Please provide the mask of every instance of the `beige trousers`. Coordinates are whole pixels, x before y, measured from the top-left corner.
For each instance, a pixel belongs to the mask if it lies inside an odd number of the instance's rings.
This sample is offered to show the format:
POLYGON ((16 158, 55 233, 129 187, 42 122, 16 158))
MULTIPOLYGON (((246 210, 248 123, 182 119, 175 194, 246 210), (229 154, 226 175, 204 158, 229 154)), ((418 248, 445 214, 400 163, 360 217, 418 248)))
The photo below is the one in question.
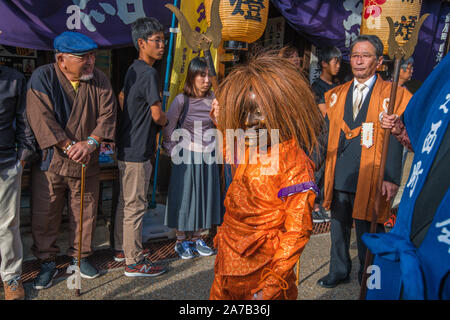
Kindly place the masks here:
POLYGON ((137 263, 143 258, 142 253, 143 248, 142 241, 142 234, 143 216, 147 210, 148 202, 147 197, 152 170, 152 166, 150 160, 143 162, 130 162, 118 161, 119 174, 120 192, 116 213, 114 234, 115 250, 124 251, 126 263, 127 265, 137 263))
POLYGON ((8 281, 16 277, 21 275, 22 270, 23 250, 20 232, 20 206, 21 184, 21 178, 23 170, 22 166, 18 160, 15 165, 6 169, 0 170, 0 255, 1 259, 0 270, 0 275, 3 281, 8 281))

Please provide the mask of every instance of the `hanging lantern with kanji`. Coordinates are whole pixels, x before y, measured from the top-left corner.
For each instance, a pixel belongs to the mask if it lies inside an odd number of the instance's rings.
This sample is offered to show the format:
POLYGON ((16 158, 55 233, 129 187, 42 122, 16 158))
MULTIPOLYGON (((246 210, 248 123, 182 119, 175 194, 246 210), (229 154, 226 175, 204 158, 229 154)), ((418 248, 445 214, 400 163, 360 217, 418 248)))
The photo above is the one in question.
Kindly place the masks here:
MULTIPOLYGON (((267 21, 269 8, 269 0, 221 0, 220 3, 219 10, 221 21, 223 26, 222 33, 222 37, 223 41, 232 41, 250 43, 254 42, 260 38, 264 33, 267 21)), ((210 11, 212 0, 205 0, 206 13, 208 24, 210 23, 210 11)))
POLYGON ((383 54, 388 55, 389 24, 385 17, 391 17, 393 20, 395 28, 395 39, 399 45, 403 45, 410 39, 412 31, 419 20, 422 3, 422 0, 364 0, 361 27, 361 34, 374 35, 378 36, 382 42, 384 46, 383 54))

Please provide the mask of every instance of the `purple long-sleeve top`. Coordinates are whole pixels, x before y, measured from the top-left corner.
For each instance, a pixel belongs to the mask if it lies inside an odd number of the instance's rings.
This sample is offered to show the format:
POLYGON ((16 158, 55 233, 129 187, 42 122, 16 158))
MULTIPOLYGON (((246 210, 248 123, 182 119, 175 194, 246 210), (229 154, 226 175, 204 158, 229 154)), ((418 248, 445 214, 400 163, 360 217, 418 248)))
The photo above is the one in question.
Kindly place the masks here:
MULTIPOLYGON (((211 92, 207 97, 201 98, 189 98, 189 108, 184 121, 181 126, 181 129, 185 129, 189 133, 191 142, 193 142, 197 147, 195 151, 199 151, 198 148, 202 146, 205 147, 211 145, 215 139, 204 138, 205 131, 216 128, 209 115, 211 108, 211 103, 214 98, 214 94, 211 92)), ((182 112, 184 101, 183 94, 179 94, 174 99, 167 114, 167 116, 169 123, 162 131, 163 137, 163 147, 170 155, 174 146, 178 144, 183 138, 179 138, 179 141, 172 141, 171 136, 175 129, 177 129, 177 124, 182 112)))

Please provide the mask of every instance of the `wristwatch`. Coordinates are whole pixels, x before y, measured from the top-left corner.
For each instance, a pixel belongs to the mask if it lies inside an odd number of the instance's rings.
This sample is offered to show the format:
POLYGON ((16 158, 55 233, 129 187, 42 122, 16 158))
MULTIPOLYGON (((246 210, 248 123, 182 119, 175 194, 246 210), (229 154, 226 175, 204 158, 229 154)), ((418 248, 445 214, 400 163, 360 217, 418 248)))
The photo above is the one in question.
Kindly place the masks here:
POLYGON ((94 147, 96 148, 97 147, 95 142, 93 140, 89 139, 88 141, 87 139, 87 144, 90 145, 96 146, 94 147))
POLYGON ((100 146, 100 145, 93 137, 89 136, 87 139, 87 144, 90 145, 94 145, 95 147, 95 149, 98 149, 96 148, 100 146))

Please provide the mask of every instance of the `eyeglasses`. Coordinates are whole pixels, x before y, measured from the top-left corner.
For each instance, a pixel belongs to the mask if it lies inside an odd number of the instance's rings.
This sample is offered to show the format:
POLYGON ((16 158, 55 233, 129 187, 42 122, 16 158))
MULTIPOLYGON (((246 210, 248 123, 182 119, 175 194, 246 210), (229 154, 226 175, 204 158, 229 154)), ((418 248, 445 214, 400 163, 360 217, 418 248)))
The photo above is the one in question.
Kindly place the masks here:
POLYGON ((350 55, 351 60, 352 59, 356 59, 360 58, 364 60, 366 60, 376 55, 370 54, 354 54, 350 55))
POLYGON ((96 56, 96 52, 94 51, 90 52, 89 52, 82 55, 78 55, 67 53, 66 54, 79 60, 84 61, 85 61, 92 57, 95 58, 96 56))
POLYGON ((166 46, 168 44, 168 40, 160 39, 148 39, 148 41, 151 41, 157 43, 160 47, 163 43, 166 46))

